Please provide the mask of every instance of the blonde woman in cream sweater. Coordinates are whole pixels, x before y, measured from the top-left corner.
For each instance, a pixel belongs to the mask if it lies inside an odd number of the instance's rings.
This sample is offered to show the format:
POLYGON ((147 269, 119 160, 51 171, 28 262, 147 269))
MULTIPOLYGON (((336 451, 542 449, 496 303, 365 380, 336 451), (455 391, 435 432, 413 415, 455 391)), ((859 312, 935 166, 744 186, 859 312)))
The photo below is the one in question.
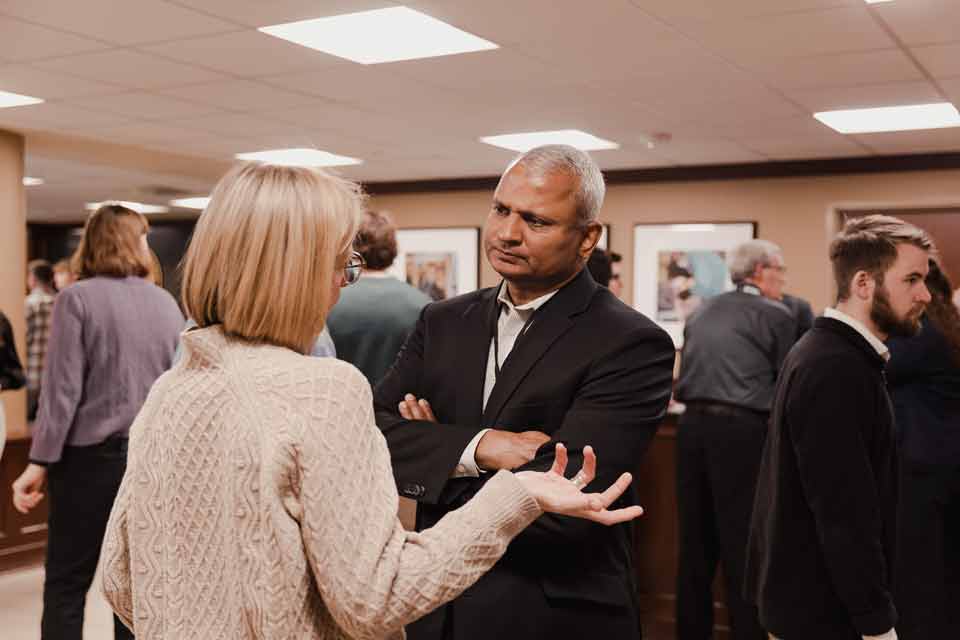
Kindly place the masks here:
POLYGON ((103 590, 112 608, 139 640, 363 638, 401 637, 404 625, 458 595, 499 559, 511 539, 545 510, 612 524, 638 517, 640 508, 606 510, 631 481, 627 473, 603 493, 587 494, 580 490, 594 478, 595 458, 591 452, 573 480, 565 479, 566 454, 558 445, 557 463, 549 473, 498 473, 473 500, 424 533, 405 532, 397 518, 398 500, 386 444, 374 422, 370 387, 361 372, 345 362, 305 357, 344 285, 356 281, 362 266, 350 249, 364 201, 356 185, 318 170, 244 163, 222 178, 198 224, 185 261, 183 302, 200 327, 183 334, 184 358, 155 383, 131 430, 127 470, 108 524, 102 555, 103 590))

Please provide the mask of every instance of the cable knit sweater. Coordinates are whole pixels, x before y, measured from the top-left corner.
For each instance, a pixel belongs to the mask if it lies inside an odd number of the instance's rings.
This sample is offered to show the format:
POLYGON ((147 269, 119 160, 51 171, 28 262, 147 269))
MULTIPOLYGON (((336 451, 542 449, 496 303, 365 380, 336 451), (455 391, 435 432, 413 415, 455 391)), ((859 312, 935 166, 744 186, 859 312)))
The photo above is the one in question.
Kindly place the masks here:
POLYGON ((496 562, 514 536, 542 513, 536 502, 512 473, 499 472, 473 500, 424 533, 405 532, 397 518, 398 499, 385 440, 375 425, 369 384, 359 371, 343 361, 305 357, 283 348, 251 345, 227 338, 216 327, 184 333, 185 358, 156 382, 131 429, 127 470, 110 518, 103 550, 103 594, 139 640, 238 639, 379 638, 402 634, 402 626, 460 594, 496 562))

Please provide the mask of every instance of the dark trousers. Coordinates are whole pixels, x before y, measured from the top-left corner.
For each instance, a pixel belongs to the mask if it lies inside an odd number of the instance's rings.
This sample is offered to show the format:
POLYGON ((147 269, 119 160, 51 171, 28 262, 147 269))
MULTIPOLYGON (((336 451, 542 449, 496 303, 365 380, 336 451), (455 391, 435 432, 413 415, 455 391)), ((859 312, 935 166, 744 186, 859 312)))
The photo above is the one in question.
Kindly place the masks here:
POLYGON ((714 620, 712 587, 718 562, 722 563, 728 611, 733 640, 765 640, 766 634, 759 624, 756 607, 745 600, 742 593, 746 548, 757 477, 767 430, 767 414, 720 405, 691 405, 681 418, 677 438, 677 495, 679 519, 679 564, 677 580, 676 620, 678 640, 704 640, 712 637, 714 620))
POLYGON ((922 640, 942 638, 960 638, 960 466, 942 466, 920 465, 905 460, 902 465, 900 502, 898 512, 898 544, 896 569, 894 573, 895 603, 901 618, 896 627, 901 640, 922 640))
MULTIPOLYGON (((49 498, 48 541, 45 565, 44 602, 41 626, 43 640, 82 640, 85 600, 96 570, 107 521, 126 466, 126 439, 111 439, 102 444, 86 447, 65 447, 61 461, 49 467, 47 488, 49 498)), ((126 639, 134 636, 114 617, 115 639, 126 639)))

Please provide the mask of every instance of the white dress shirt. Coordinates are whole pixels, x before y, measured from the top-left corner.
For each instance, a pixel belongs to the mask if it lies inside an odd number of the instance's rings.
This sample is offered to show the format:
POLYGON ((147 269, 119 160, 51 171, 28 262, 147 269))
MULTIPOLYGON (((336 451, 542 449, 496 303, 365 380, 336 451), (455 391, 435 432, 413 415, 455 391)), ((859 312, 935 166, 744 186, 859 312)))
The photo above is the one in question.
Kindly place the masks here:
MULTIPOLYGON (((530 331, 534 323, 526 324, 534 312, 538 309, 558 292, 554 291, 521 305, 515 305, 510 298, 506 285, 502 283, 497 298, 500 308, 497 325, 497 339, 498 345, 496 349, 492 337, 490 343, 483 393, 483 407, 485 408, 497 379, 495 360, 498 355, 497 366, 501 367, 512 350, 525 326, 530 331)), ((476 450, 480 440, 489 429, 482 429, 467 445, 451 477, 479 477, 481 472, 475 460, 476 450)))
POLYGON ((888 347, 862 323, 851 316, 833 308, 827 307, 824 312, 824 317, 830 318, 844 323, 856 330, 877 352, 884 360, 889 360, 890 356, 888 347))

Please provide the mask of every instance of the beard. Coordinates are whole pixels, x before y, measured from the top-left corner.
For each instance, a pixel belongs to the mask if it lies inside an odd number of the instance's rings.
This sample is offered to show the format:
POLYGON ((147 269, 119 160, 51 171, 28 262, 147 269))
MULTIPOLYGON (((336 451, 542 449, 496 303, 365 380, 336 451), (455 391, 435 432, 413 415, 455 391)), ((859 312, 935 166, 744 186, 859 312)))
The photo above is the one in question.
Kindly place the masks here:
POLYGON ((898 316, 890 303, 888 293, 885 286, 881 285, 876 291, 870 311, 870 317, 880 331, 891 337, 911 337, 916 335, 921 327, 920 319, 923 308, 917 309, 916 313, 909 313, 902 317, 898 316))

